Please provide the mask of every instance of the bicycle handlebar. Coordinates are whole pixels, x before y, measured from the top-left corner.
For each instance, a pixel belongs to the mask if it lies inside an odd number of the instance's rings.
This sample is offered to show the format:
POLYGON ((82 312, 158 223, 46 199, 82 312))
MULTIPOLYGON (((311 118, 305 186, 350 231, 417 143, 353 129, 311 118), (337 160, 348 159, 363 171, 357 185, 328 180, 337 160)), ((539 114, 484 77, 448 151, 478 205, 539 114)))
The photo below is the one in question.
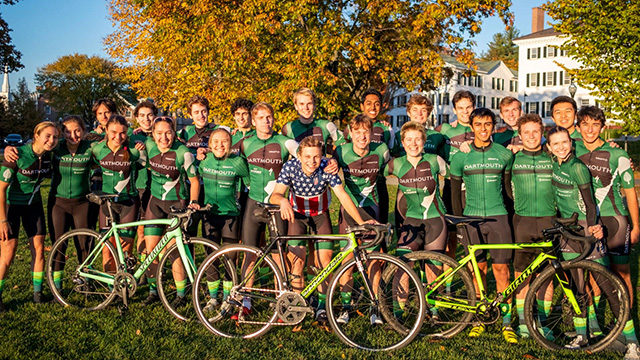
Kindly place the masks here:
POLYGON ((359 249, 372 248, 378 245, 392 233, 392 225, 388 223, 386 224, 364 224, 346 228, 346 233, 353 233, 370 232, 372 231, 376 233, 376 237, 371 241, 365 242, 357 247, 359 249))
POLYGON ((170 208, 171 213, 169 215, 170 218, 177 218, 180 220, 174 225, 169 227, 166 231, 168 232, 172 231, 176 229, 183 224, 185 230, 188 225, 192 215, 197 212, 205 212, 209 211, 212 207, 209 203, 205 206, 200 208, 201 209, 181 208, 179 209, 172 206, 170 208))
POLYGON ((592 249, 593 244, 597 242, 597 240, 593 235, 585 236, 575 235, 568 227, 577 224, 578 214, 574 213, 570 218, 558 218, 553 221, 555 227, 548 229, 543 229, 543 235, 547 238, 552 239, 554 235, 560 235, 566 239, 577 242, 582 245, 582 250, 580 254, 577 258, 570 260, 571 262, 575 262, 583 260, 588 256, 592 249))

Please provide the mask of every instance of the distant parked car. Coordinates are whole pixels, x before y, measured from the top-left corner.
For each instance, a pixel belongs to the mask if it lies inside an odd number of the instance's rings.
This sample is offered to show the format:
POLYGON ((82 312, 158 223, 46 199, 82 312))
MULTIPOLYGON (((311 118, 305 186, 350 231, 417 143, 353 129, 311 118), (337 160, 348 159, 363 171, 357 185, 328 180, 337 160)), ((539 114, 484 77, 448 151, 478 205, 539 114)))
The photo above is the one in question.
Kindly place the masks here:
POLYGON ((7 135, 3 142, 3 147, 9 146, 13 146, 15 147, 23 145, 23 140, 21 135, 17 134, 10 134, 8 135, 7 135))

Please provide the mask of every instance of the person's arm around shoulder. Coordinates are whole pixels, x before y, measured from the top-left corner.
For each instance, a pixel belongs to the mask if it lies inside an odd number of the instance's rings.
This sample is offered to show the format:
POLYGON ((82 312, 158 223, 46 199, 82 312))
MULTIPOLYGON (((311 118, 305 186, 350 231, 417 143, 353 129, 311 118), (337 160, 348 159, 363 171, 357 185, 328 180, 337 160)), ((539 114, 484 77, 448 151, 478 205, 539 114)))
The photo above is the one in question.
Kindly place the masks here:
POLYGON ((377 224, 378 222, 374 220, 366 221, 363 220, 355 205, 345 190, 343 185, 341 184, 331 188, 335 194, 347 213, 360 225, 367 223, 377 224))

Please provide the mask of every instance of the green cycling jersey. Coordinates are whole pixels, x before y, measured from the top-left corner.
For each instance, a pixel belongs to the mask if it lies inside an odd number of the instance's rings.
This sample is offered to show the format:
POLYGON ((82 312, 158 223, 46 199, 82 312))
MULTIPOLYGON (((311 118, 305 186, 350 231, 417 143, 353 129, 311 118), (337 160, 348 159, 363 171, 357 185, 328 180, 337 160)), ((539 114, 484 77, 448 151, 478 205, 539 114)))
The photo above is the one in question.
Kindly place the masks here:
POLYGON ((18 156, 18 160, 14 162, 3 160, 2 166, 0 170, 1 174, 1 180, 10 184, 7 190, 7 203, 19 205, 28 205, 42 202, 40 191, 40 186, 45 177, 49 176, 51 172, 51 152, 46 152, 39 156, 34 153, 32 148, 32 144, 27 144, 17 148, 18 156))
POLYGON ((442 123, 441 132, 445 139, 445 153, 446 157, 444 159, 450 163, 454 155, 459 152, 460 146, 465 142, 470 141, 474 139, 474 134, 470 126, 465 126, 459 123, 454 127, 447 123, 443 124, 442 123))
POLYGON ((102 191, 109 194, 117 194, 120 201, 139 195, 135 184, 135 179, 137 172, 137 168, 146 166, 146 152, 136 150, 132 143, 122 146, 114 152, 107 145, 106 140, 95 144, 92 148, 92 154, 94 161, 102 169, 102 191))
POLYGON ((164 201, 188 200, 190 196, 186 179, 197 176, 197 170, 195 166, 195 158, 188 148, 175 140, 172 145, 167 151, 163 152, 159 149, 155 142, 147 139, 146 146, 148 157, 148 168, 150 169, 151 183, 151 196, 164 201))
POLYGON ((355 204, 360 207, 374 206, 378 205, 379 200, 376 188, 378 178, 381 173, 384 166, 390 159, 389 148, 383 143, 375 143, 371 142, 367 154, 363 156, 359 156, 353 149, 353 143, 348 143, 337 147, 334 156, 343 172, 347 192, 355 204))
POLYGON ((523 150, 517 153, 514 157, 511 174, 511 180, 514 199, 514 203, 515 213, 521 216, 534 217, 556 216, 556 210, 555 200, 552 183, 553 171, 553 162, 549 155, 541 149, 534 152, 523 150))
POLYGON ((323 145, 323 152, 326 152, 326 145, 330 137, 332 139, 334 144, 341 143, 343 142, 342 134, 334 123, 327 120, 313 119, 310 123, 306 124, 299 119, 286 123, 282 129, 281 134, 294 140, 299 143, 306 137, 311 136, 321 141, 323 145))
POLYGON ((84 198, 90 191, 90 179, 92 160, 92 147, 95 143, 85 140, 81 140, 76 150, 73 154, 69 151, 65 140, 61 140, 57 147, 53 150, 52 157, 52 164, 53 168, 50 195, 62 198, 73 199, 84 198))
POLYGON ((589 170, 585 164, 573 155, 569 155, 571 156, 561 164, 554 162, 552 183, 554 188, 557 208, 562 218, 568 218, 572 216, 574 212, 578 213, 578 220, 588 220, 590 225, 595 224, 595 219, 591 220, 587 218, 587 207, 586 203, 593 203, 593 199, 586 199, 583 197, 584 189, 592 198, 591 175, 589 170))
POLYGON ((228 157, 223 159, 216 158, 213 153, 208 153, 205 159, 200 162, 199 171, 203 179, 205 196, 205 204, 209 204, 212 206, 211 213, 215 215, 237 216, 240 215, 240 205, 238 201, 238 184, 241 177, 247 185, 249 180, 249 172, 246 160, 241 157, 232 154, 228 157))

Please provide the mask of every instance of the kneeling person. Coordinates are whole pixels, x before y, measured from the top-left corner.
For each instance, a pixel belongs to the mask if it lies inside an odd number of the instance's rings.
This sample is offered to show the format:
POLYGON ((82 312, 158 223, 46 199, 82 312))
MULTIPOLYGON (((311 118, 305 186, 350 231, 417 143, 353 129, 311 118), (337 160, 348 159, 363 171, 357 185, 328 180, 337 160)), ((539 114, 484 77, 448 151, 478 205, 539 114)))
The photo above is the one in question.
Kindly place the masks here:
MULTIPOLYGON (((322 144, 318 139, 307 137, 300 144, 298 150, 298 158, 289 160, 283 167, 277 180, 275 188, 270 200, 272 204, 280 205, 282 219, 289 222, 288 235, 301 235, 309 233, 318 234, 332 234, 332 228, 329 214, 330 196, 329 186, 333 190, 341 203, 349 214, 360 224, 365 223, 356 207, 344 189, 340 178, 335 174, 329 174, 323 171, 328 162, 322 158, 323 151, 322 144), (284 197, 289 188, 289 199, 284 197)), ((289 241, 289 259, 293 276, 292 285, 296 292, 302 292, 304 285, 303 274, 304 260, 306 256, 305 241, 289 241)), ((332 254, 333 242, 319 241, 314 244, 316 251, 316 263, 323 267, 327 266, 331 260, 332 254)), ((319 287, 319 301, 316 319, 326 321, 326 312, 324 308, 326 297, 325 292, 328 284, 324 280, 319 287)))

